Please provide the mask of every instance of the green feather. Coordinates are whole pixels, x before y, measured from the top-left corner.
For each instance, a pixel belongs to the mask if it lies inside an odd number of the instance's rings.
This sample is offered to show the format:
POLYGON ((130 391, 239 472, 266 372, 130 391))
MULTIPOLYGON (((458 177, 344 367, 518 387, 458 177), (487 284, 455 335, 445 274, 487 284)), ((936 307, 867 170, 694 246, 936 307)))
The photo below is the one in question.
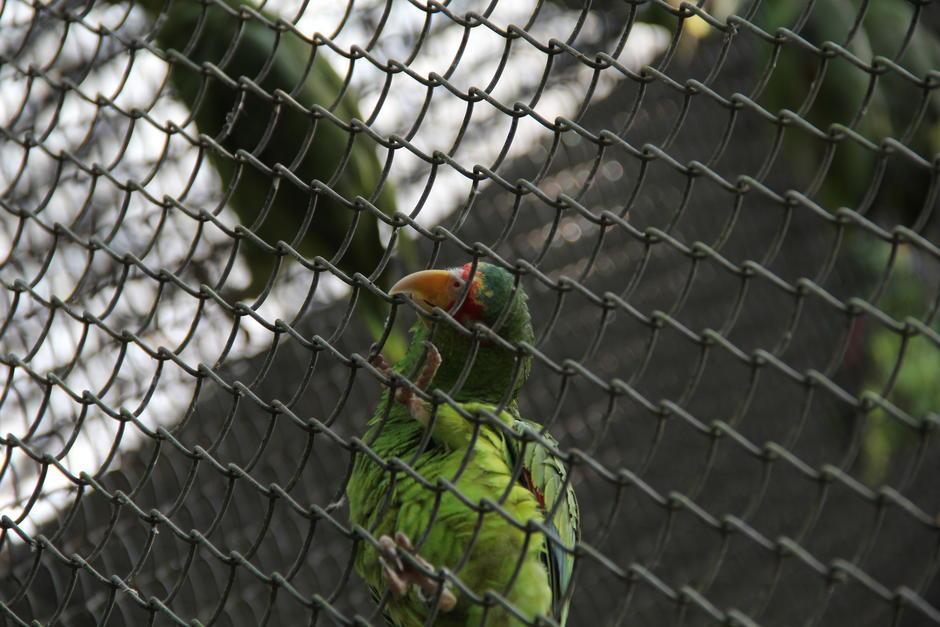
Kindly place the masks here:
MULTIPOLYGON (((452 392, 462 411, 476 417, 469 420, 447 404, 440 405, 428 424, 431 430, 425 446, 425 427, 400 403, 389 404, 389 392, 385 392, 362 440, 383 460, 398 458, 406 462, 430 484, 449 480, 470 503, 497 502, 519 524, 535 519, 550 533, 523 531, 492 510, 481 513, 449 491, 435 492, 403 472, 390 473, 366 455, 358 455, 347 491, 352 523, 368 530, 375 537, 404 532, 414 541, 420 555, 437 568, 448 568, 477 596, 491 590, 502 595, 527 618, 545 614, 564 626, 567 617, 574 560, 572 553, 578 540, 578 506, 565 466, 532 436, 536 433, 553 447, 555 442, 538 424, 520 418, 515 398, 530 369, 529 358, 522 358, 491 343, 481 343, 463 386, 452 392), (504 411, 499 411, 500 400, 507 400, 504 411)), ((485 323, 494 324, 505 306, 510 307, 498 332, 510 342, 531 342, 534 336, 524 294, 514 289, 511 277, 499 268, 480 263, 484 281, 479 293, 485 323)), ((461 376, 473 345, 467 337, 440 324, 432 333, 443 360, 429 388, 450 392, 461 376)), ((430 608, 414 594, 390 601, 385 610, 389 622, 400 627, 424 625, 430 608)), ((433 330, 421 320, 414 326, 408 352, 394 370, 413 379, 433 330)), ((458 603, 454 611, 438 615, 435 626, 481 625, 483 609, 455 587, 458 603)), ((386 588, 375 547, 363 542, 356 558, 356 570, 379 596, 386 588)), ((497 604, 486 616, 487 626, 523 624, 497 604)))
MULTIPOLYGON (((545 510, 552 516, 545 522, 560 542, 550 541, 545 543, 543 561, 549 566, 553 597, 552 614, 562 626, 566 623, 570 601, 574 558, 570 550, 579 542, 579 511, 574 489, 567 477, 567 467, 544 446, 538 443, 526 443, 522 457, 523 467, 532 483, 542 497, 545 510)), ((536 434, 557 449, 557 441, 538 424, 519 418, 513 424, 513 430, 523 438, 536 434)), ((510 440, 508 444, 514 456, 518 455, 518 440, 510 440)))

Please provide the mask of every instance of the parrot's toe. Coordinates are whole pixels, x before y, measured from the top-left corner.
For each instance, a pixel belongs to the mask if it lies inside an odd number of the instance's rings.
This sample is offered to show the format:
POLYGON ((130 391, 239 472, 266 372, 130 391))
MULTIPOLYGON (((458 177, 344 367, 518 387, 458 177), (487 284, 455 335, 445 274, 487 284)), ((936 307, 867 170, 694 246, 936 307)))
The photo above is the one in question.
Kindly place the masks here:
POLYGON ((435 568, 427 561, 417 554, 408 536, 401 532, 396 532, 394 539, 386 535, 381 536, 378 541, 379 545, 380 561, 383 568, 383 576, 393 595, 398 598, 407 594, 410 588, 415 587, 418 597, 430 604, 436 599, 439 611, 445 613, 453 609, 457 601, 447 582, 442 586, 438 580, 402 559, 400 552, 404 551, 410 554, 412 559, 429 572, 435 568))
POLYGON ((391 374, 391 367, 382 354, 378 353, 371 356, 368 361, 374 368, 387 377, 391 374))
POLYGON ((425 390, 429 386, 442 362, 442 359, 439 351, 434 344, 430 342, 425 342, 427 350, 425 361, 418 378, 415 383, 420 389, 425 390))
MULTIPOLYGON (((429 423, 431 412, 431 405, 415 394, 411 388, 402 386, 395 391, 395 402, 406 406, 413 417, 425 426, 429 423)), ((432 343, 426 342, 427 350, 425 361, 414 382, 417 389, 426 390, 433 379, 442 361, 440 353, 432 343)))

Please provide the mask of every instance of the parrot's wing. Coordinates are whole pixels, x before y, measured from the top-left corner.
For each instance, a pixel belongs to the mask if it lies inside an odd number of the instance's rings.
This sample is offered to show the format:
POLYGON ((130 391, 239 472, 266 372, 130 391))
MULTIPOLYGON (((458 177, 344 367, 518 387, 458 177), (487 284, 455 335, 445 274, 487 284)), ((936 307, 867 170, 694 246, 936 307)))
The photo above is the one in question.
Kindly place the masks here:
MULTIPOLYGON (((578 505, 573 487, 569 479, 566 466, 544 446, 537 442, 510 441, 509 445, 514 464, 521 450, 523 471, 522 482, 536 497, 546 514, 545 524, 557 537, 561 544, 552 540, 546 541, 546 553, 543 558, 548 568, 553 595, 553 613, 560 624, 565 625, 571 592, 574 557, 572 552, 580 538, 578 505)), ((522 435, 528 432, 536 434, 557 449, 557 441, 537 424, 523 419, 516 419, 512 428, 522 435)))
MULTIPOLYGON (((370 585, 368 586, 371 598, 377 607, 380 604, 385 594, 385 590, 381 590, 374 588, 370 585)), ((391 616, 388 612, 387 605, 382 610, 382 618, 385 625, 393 625, 394 623, 391 616)))

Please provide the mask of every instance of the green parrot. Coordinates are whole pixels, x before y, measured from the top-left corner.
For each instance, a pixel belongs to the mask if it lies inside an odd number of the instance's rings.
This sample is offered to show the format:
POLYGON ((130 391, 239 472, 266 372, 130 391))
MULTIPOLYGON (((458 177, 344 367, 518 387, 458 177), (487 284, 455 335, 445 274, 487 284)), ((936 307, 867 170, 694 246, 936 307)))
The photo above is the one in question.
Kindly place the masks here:
MULTIPOLYGON (((383 169, 370 139, 358 136, 324 118, 316 119, 285 104, 277 105, 247 88, 240 90, 201 68, 212 62, 233 81, 248 78, 269 94, 279 89, 307 108, 319 103, 345 123, 360 116, 355 97, 318 49, 288 30, 278 32, 272 15, 260 12, 272 25, 242 11, 255 6, 241 0, 220 0, 203 3, 196 0, 138 0, 156 22, 155 45, 165 50, 176 49, 199 68, 167 57, 172 65, 169 76, 177 96, 190 111, 200 132, 211 137, 231 154, 241 150, 251 154, 267 169, 279 164, 307 185, 316 178, 351 203, 358 195, 367 199, 386 215, 396 212, 395 192, 390 182, 379 183, 383 169)), ((220 175, 231 207, 243 225, 272 247, 281 239, 307 258, 320 255, 336 264, 344 272, 373 276, 385 252, 380 239, 376 216, 367 209, 356 210, 324 193, 314 195, 245 161, 243 165, 211 148, 206 152, 220 175)), ((233 300, 259 296, 274 270, 277 254, 244 239, 239 244, 252 276, 249 287, 232 295, 233 300)), ((387 304, 363 288, 357 308, 375 337, 382 335, 387 304)), ((388 286, 384 272, 375 278, 379 288, 388 286)))
MULTIPOLYGON (((451 392, 462 411, 476 418, 468 419, 448 404, 429 404, 407 387, 399 386, 395 395, 386 390, 362 440, 381 458, 405 460, 426 482, 451 481, 464 499, 447 490, 438 494, 402 471, 393 475, 370 456, 358 454, 347 490, 352 524, 368 531, 378 542, 361 542, 354 568, 379 598, 388 590, 385 618, 395 627, 423 626, 436 611, 435 626, 488 625, 492 627, 529 624, 539 615, 565 625, 573 584, 574 550, 579 538, 579 517, 577 501, 564 464, 532 435, 554 447, 556 442, 539 425, 521 417, 515 399, 531 368, 531 360, 492 342, 481 341, 475 359, 460 389, 452 392, 472 351, 472 340, 442 323, 433 328, 422 319, 415 324, 407 354, 391 371, 381 358, 373 362, 383 372, 413 377, 418 390, 451 392), (517 611, 518 616, 499 603, 485 609, 479 600, 488 592, 497 593, 517 611), (472 595, 461 587, 425 574, 447 568, 472 595), (525 531, 492 509, 478 510, 482 502, 498 503, 525 531), (525 525, 531 520, 542 524, 541 529, 525 525), (488 413, 496 419, 479 418, 488 413)), ((423 309, 455 310, 454 317, 465 325, 482 321, 510 343, 535 341, 525 295, 510 273, 492 264, 480 263, 450 270, 427 270, 407 276, 392 287, 391 294, 407 294, 423 309)))

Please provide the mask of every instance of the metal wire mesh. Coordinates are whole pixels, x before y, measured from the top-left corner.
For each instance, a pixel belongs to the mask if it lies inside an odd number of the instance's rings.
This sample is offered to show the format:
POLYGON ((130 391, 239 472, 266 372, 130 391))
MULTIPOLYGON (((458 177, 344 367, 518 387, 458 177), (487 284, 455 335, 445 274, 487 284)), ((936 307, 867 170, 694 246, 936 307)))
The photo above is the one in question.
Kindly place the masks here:
POLYGON ((938 69, 918 45, 936 35, 940 12, 932 1, 849 0, 835 31, 813 27, 832 1, 805 1, 782 23, 775 2, 420 2, 227 4, 221 0, 175 0, 156 11, 138 5, 10 0, 0 10, 2 266, 0 528, 0 615, 7 624, 381 624, 373 598, 350 568, 362 531, 350 526, 343 497, 352 458, 383 386, 365 361, 373 340, 356 319, 368 294, 383 296, 402 330, 415 318, 411 307, 383 293, 378 277, 408 266, 395 255, 358 274, 341 269, 342 257, 303 255, 288 241, 265 241, 257 224, 231 210, 232 195, 248 193, 218 172, 271 182, 255 210, 263 216, 279 192, 326 199, 350 214, 375 217, 385 239, 411 241, 420 267, 488 260, 520 275, 537 327, 533 374, 520 395, 521 413, 550 425, 581 501, 582 533, 570 624, 922 625, 940 623, 938 450, 931 432, 940 418, 933 375, 940 360, 937 188, 938 69), (274 54, 248 73, 231 64, 230 30, 194 29, 193 36, 219 39, 218 61, 193 61, 193 47, 162 46, 161 21, 185 7, 225 11, 238 33, 257 23, 278 38, 295 38, 335 67, 343 85, 332 102, 304 102, 263 80, 274 54), (263 143, 233 151, 220 129, 199 129, 171 75, 186 71, 238 95, 229 126, 248 110, 302 116, 309 124, 295 164, 265 160, 263 143), (291 170, 336 129, 348 139, 328 180, 300 181, 291 170), (382 174, 367 190, 349 186, 350 155, 362 144, 377 155, 382 174), (891 41, 859 47, 860 36, 887 4, 904 24, 891 41), (236 303, 232 296, 258 274, 246 261, 251 246, 273 264, 260 297, 236 303), (862 83, 858 99, 828 112, 827 80, 862 83), (891 128, 880 134, 871 123, 886 89, 891 128), (399 211, 389 216, 379 207, 381 191, 394 185, 399 211), (355 96, 362 116, 341 116, 343 99, 355 96))

